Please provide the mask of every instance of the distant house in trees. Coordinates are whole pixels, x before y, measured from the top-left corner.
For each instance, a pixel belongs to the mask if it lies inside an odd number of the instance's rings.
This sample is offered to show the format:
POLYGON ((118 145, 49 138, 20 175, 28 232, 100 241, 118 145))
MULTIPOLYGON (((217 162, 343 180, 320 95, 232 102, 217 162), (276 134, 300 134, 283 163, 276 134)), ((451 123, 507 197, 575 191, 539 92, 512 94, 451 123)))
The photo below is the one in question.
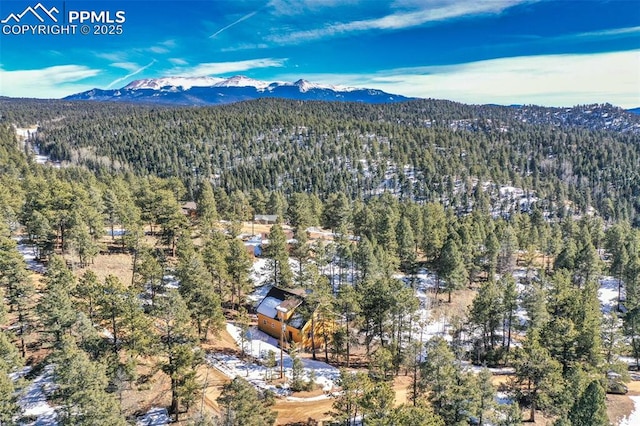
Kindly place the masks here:
POLYGON ((330 335, 336 327, 334 323, 318 318, 311 320, 311 313, 306 302, 306 294, 303 289, 295 290, 289 290, 273 287, 257 307, 258 329, 280 340, 283 331, 285 344, 295 342, 300 347, 307 350, 313 348, 312 337, 315 341, 315 348, 321 348, 323 341, 321 329, 330 335), (312 326, 315 326, 315 333, 312 333, 312 326))
POLYGON ((264 224, 273 224, 277 223, 278 217, 278 215, 274 215, 256 214, 254 217, 254 221, 255 223, 264 224))
POLYGON ((195 218, 197 213, 197 204, 194 202, 190 201, 185 203, 181 206, 182 213, 186 216, 191 218, 195 218))
POLYGON ((317 240, 334 241, 334 234, 330 230, 326 230, 318 227, 310 227, 306 229, 308 239, 317 240))

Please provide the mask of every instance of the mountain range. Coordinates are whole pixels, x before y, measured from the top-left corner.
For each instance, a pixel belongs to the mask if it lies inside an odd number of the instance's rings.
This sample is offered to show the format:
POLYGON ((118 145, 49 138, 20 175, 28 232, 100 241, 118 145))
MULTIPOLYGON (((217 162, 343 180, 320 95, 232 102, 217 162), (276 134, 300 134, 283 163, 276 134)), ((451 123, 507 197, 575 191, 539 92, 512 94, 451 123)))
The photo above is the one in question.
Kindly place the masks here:
POLYGON ((262 98, 279 98, 299 100, 336 101, 373 103, 392 103, 412 99, 404 96, 386 93, 380 90, 316 84, 302 79, 294 82, 267 82, 253 79, 243 76, 235 76, 228 78, 204 77, 171 77, 136 80, 119 89, 108 90, 94 89, 66 97, 65 100, 89 100, 179 105, 215 105, 262 98))

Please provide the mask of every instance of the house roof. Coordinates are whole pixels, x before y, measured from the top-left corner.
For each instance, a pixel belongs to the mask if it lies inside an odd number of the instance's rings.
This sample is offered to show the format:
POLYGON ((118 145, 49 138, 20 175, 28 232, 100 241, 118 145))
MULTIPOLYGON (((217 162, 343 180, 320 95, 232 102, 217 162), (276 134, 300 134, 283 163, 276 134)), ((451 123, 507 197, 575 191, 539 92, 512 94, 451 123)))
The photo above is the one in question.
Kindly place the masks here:
POLYGON ((257 312, 270 318, 277 318, 277 312, 276 307, 279 306, 282 301, 276 298, 267 296, 260 303, 257 308, 257 312))
MULTIPOLYGON (((273 319, 279 319, 278 312, 278 307, 286 311, 291 311, 296 309, 303 304, 306 293, 304 289, 297 289, 287 290, 276 287, 272 287, 257 307, 256 309, 258 313, 273 319)), ((289 325, 299 329, 303 325, 300 320, 292 321, 300 315, 294 314, 289 321, 289 325)))
POLYGON ((276 222, 278 218, 278 215, 270 215, 260 214, 256 214, 254 217, 254 221, 259 221, 276 222))

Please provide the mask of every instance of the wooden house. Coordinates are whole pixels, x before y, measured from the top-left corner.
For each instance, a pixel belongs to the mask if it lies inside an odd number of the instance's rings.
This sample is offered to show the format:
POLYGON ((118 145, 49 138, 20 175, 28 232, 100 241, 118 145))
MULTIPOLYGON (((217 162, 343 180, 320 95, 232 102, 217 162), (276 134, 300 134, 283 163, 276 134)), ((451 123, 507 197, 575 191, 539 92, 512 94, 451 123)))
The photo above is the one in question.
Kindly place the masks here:
POLYGON ((310 350, 315 346, 316 350, 322 347, 324 341, 323 334, 331 335, 335 329, 335 322, 316 317, 312 322, 312 314, 306 302, 306 294, 304 290, 289 290, 273 287, 257 306, 258 328, 264 332, 279 340, 284 339, 285 346, 294 341, 301 349, 310 350), (312 326, 315 326, 315 333, 312 333, 312 326), (312 342, 312 336, 316 343, 312 342))

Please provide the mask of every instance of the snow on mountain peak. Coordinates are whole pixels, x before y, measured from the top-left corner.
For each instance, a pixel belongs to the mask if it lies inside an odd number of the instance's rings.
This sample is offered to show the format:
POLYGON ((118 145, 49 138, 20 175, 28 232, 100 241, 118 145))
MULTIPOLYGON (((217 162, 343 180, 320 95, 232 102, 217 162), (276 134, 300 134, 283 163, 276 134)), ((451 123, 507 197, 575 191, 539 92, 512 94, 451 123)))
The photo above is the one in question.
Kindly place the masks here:
MULTIPOLYGON (((300 79, 293 84, 298 87, 301 92, 307 92, 307 91, 312 89, 321 88, 320 85, 312 83, 308 81, 303 79, 300 79)), ((328 87, 321 87, 324 88, 331 88, 327 86, 328 87)))
POLYGON ((262 81, 249 78, 241 75, 237 75, 223 80, 213 85, 216 87, 253 87, 259 90, 263 90, 268 87, 270 83, 262 81))
POLYGON ((135 80, 124 87, 131 90, 145 89, 160 90, 164 87, 169 87, 176 88, 180 87, 184 90, 188 90, 192 87, 210 87, 224 80, 223 78, 211 77, 204 76, 206 77, 168 77, 153 79, 147 79, 135 80))
POLYGON ((351 87, 336 85, 328 85, 316 83, 313 83, 303 79, 299 79, 299 80, 292 84, 298 86, 299 90, 303 93, 313 89, 327 90, 331 90, 337 92, 348 92, 359 89, 351 87))
POLYGON ((128 84, 124 89, 133 90, 147 89, 156 90, 167 90, 171 91, 182 90, 188 90, 194 87, 235 87, 239 88, 246 87, 252 87, 259 91, 271 91, 281 86, 296 87, 302 94, 314 89, 325 90, 331 90, 337 92, 349 92, 357 89, 350 87, 338 86, 313 83, 303 79, 300 79, 293 83, 280 81, 274 82, 268 82, 254 79, 241 75, 237 75, 228 78, 212 77, 166 77, 154 79, 146 79, 136 80, 128 84))

